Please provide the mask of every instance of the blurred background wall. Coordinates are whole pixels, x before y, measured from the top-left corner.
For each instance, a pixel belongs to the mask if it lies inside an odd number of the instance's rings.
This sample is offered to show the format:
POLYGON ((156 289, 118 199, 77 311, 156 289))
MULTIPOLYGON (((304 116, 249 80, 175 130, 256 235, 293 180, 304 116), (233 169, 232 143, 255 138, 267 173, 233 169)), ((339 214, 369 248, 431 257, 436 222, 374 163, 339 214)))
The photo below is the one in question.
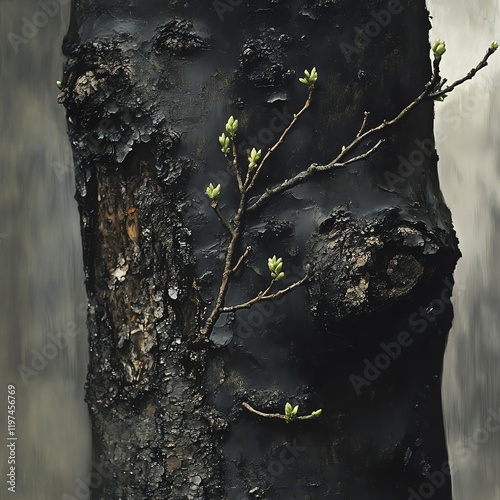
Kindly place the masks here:
POLYGON ((69 0, 44 1, 30 0, 0 0, 0 7, 0 276, 0 328, 3 345, 0 351, 0 397, 2 452, 0 460, 2 479, 0 498, 8 498, 5 457, 7 384, 16 386, 16 494, 11 497, 26 500, 56 500, 67 494, 71 498, 86 498, 79 484, 87 479, 90 460, 90 432, 87 409, 84 400, 84 384, 88 357, 85 326, 86 304, 78 213, 75 200, 71 150, 66 133, 64 110, 56 101, 58 90, 55 81, 61 79, 63 61, 61 46, 69 21, 69 0))

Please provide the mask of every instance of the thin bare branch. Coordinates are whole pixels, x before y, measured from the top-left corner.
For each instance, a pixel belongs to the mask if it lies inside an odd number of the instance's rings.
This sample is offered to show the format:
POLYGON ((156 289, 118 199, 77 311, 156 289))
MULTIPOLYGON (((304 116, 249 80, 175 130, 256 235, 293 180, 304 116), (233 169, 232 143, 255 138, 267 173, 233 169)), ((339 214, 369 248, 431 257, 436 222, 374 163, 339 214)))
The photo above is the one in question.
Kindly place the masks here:
POLYGON ((213 200, 212 199, 211 206, 212 208, 225 228, 226 228, 230 235, 233 235, 233 229, 227 220, 222 213, 217 201, 213 200))
POLYGON ((285 420, 285 416, 283 414, 275 413, 265 413, 255 409, 247 403, 243 402, 242 404, 244 408, 257 415, 266 418, 282 419, 285 420))
POLYGON ((237 179, 238 186, 240 193, 243 193, 244 189, 243 183, 241 175, 238 164, 237 149, 234 140, 232 142, 232 155, 233 157, 232 162, 228 159, 235 174, 237 179))
POLYGON ((254 298, 244 303, 236 305, 231 306, 223 307, 221 312, 226 313, 248 308, 254 304, 261 301, 268 300, 272 300, 280 297, 290 292, 296 288, 303 284, 309 279, 309 275, 307 273, 302 279, 296 282, 284 289, 278 291, 272 295, 268 295, 269 292, 272 286, 275 282, 274 279, 265 291, 260 293, 254 298))
POLYGON ((365 130, 368 118, 370 114, 370 113, 365 111, 364 114, 364 116, 362 124, 358 133, 355 138, 359 138, 365 130))
POLYGON ((376 142, 377 143, 364 153, 358 155, 343 162, 337 163, 330 162, 330 163, 323 165, 313 164, 312 172, 321 172, 344 167, 355 162, 367 159, 378 150, 385 140, 381 139, 376 142))
POLYGON ((431 92, 429 95, 430 98, 435 99, 448 94, 456 88, 465 82, 472 79, 476 74, 479 71, 487 66, 489 57, 495 53, 497 49, 490 47, 483 58, 476 67, 472 68, 463 78, 457 80, 450 85, 442 89, 441 88, 436 92, 431 92))
POLYGON ((314 163, 310 165, 307 169, 299 173, 295 176, 277 185, 272 188, 268 188, 253 204, 249 205, 246 211, 249 212, 256 210, 264 205, 272 198, 277 195, 290 189, 295 186, 304 182, 318 172, 322 172, 330 170, 342 168, 352 163, 367 159, 380 148, 383 142, 382 138, 372 147, 364 153, 358 155, 343 162, 335 162, 333 161, 325 165, 321 165, 314 163))
POLYGON ((242 221, 246 206, 246 199, 245 192, 242 192, 240 196, 240 201, 239 206, 233 221, 233 230, 231 239, 227 247, 223 272, 221 282, 216 300, 214 305, 206 320, 202 326, 200 331, 201 335, 205 335, 209 333, 221 314, 225 297, 227 293, 232 267, 232 262, 235 250, 240 236, 242 221))
POLYGON ((259 164, 253 176, 248 175, 245 184, 245 189, 247 193, 251 190, 255 183, 261 171, 267 160, 270 156, 283 142, 285 138, 288 133, 293 127, 302 114, 307 110, 310 105, 312 98, 312 87, 309 91, 308 97, 304 105, 300 111, 294 115, 293 119, 288 126, 287 126, 278 140, 267 152, 262 160, 259 164))
POLYGON ((233 273, 235 273, 243 262, 251 250, 251 246, 248 246, 245 251, 240 258, 235 266, 233 267, 232 272, 233 273))

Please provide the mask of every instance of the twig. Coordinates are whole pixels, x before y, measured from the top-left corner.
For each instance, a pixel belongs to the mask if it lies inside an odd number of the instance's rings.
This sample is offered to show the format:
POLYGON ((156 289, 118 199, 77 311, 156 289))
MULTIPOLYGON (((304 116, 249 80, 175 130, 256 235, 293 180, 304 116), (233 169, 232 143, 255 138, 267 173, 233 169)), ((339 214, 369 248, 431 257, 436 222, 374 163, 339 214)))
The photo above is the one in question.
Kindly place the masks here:
POLYGON ((217 201, 216 200, 212 200, 211 205, 212 208, 218 217, 221 222, 231 235, 233 235, 233 229, 227 220, 222 213, 219 206, 217 201))
POLYGON ((331 162, 325 165, 313 164, 312 172, 319 172, 331 170, 331 169, 344 167, 350 164, 358 161, 365 160, 378 150, 384 141, 383 139, 379 139, 377 143, 364 153, 343 162, 337 163, 331 162))
POLYGON ((266 204, 271 198, 278 194, 288 190, 297 185, 302 183, 312 177, 315 173, 344 167, 349 164, 366 159, 379 149, 383 142, 383 140, 379 140, 375 145, 364 153, 343 162, 337 162, 333 161, 325 165, 321 165, 314 163, 312 164, 305 170, 275 186, 273 188, 269 188, 261 195, 257 199, 253 204, 249 205, 246 211, 251 212, 266 204))
POLYGON ((238 167, 238 163, 237 150, 234 140, 232 142, 232 151, 233 161, 229 163, 231 163, 232 168, 234 171, 236 175, 238 186, 240 193, 243 193, 244 189, 244 187, 241 175, 238 167))
POLYGON ((277 413, 268 413, 262 412, 253 408, 252 406, 245 402, 242 403, 244 408, 257 415, 265 418, 274 419, 279 419, 287 421, 294 420, 309 420, 318 418, 318 415, 313 415, 313 414, 302 416, 296 416, 292 419, 287 419, 285 415, 277 413))
POLYGON ((270 418, 285 419, 285 417, 283 414, 275 413, 266 413, 259 411, 255 409, 247 403, 243 401, 242 405, 248 410, 253 413, 265 418, 270 418))
POLYGON ((222 276, 221 283, 214 307, 208 316, 200 331, 201 335, 206 335, 212 328, 220 316, 223 305, 229 284, 229 280, 232 268, 231 265, 233 257, 240 235, 243 216, 245 212, 246 202, 245 192, 243 191, 240 196, 240 201, 238 209, 233 221, 233 228, 232 236, 227 248, 226 252, 224 268, 222 276))
POLYGON ((283 142, 285 138, 288 133, 292 128, 302 114, 307 110, 310 105, 312 98, 312 88, 310 88, 307 100, 302 108, 299 112, 295 114, 290 124, 286 127, 282 134, 276 143, 270 148, 268 150, 264 157, 258 166, 253 176, 247 175, 247 178, 245 182, 245 190, 247 193, 251 190, 255 183, 259 174, 267 160, 270 156, 283 142))
POLYGON ((240 258, 235 266, 233 267, 232 272, 233 273, 235 273, 238 269, 248 254, 251 250, 251 246, 248 246, 245 251, 240 258))
POLYGON ((368 117, 369 117, 370 113, 365 111, 364 114, 364 118, 360 129, 357 135, 356 134, 356 138, 359 138, 364 131, 366 126, 368 117))
POLYGON ((488 65, 488 59, 497 49, 490 47, 483 58, 476 67, 471 69, 467 75, 462 78, 457 80, 450 85, 442 89, 437 92, 431 92, 429 97, 435 99, 445 95, 453 91, 457 87, 462 84, 466 81, 472 79, 476 74, 479 71, 488 65))
POLYGON ((266 300, 272 300, 278 298, 283 295, 291 291, 304 283, 309 279, 309 275, 307 273, 302 279, 294 283, 288 287, 284 289, 280 290, 275 293, 271 295, 267 295, 271 288, 274 283, 274 279, 265 291, 260 293, 253 299, 241 304, 231 306, 223 307, 221 311, 223 313, 227 313, 251 307, 255 303, 266 300))

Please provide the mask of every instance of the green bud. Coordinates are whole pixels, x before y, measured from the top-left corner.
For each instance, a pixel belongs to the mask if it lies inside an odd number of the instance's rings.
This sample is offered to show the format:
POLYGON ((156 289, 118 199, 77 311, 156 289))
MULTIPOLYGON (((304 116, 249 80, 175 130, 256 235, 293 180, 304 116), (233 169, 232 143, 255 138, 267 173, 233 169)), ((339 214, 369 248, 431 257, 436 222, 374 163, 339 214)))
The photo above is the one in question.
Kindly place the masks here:
POLYGON ((317 67, 313 67, 310 74, 310 80, 313 84, 316 83, 316 82, 318 78, 318 74, 316 68, 317 67))
POLYGON ((283 264, 282 262, 282 258, 276 258, 276 256, 272 256, 274 257, 268 259, 268 267, 271 273, 271 276, 273 280, 278 281, 283 278, 285 274, 282 271, 283 264))
POLYGON ((300 82, 310 87, 313 87, 316 82, 318 78, 318 74, 316 69, 315 67, 309 72, 308 70, 304 70, 304 75, 306 75, 302 78, 299 78, 299 82, 300 82))
POLYGON ((231 116, 226 124, 225 128, 230 137, 233 138, 235 137, 238 127, 238 120, 237 120, 233 118, 235 117, 231 116))
POLYGON ((63 88, 62 83, 62 82, 58 80, 57 82, 56 80, 56 84, 59 89, 62 89, 63 88))
POLYGON ((446 46, 444 41, 440 39, 437 39, 432 46, 432 48, 433 54, 436 60, 440 60, 442 56, 446 51, 446 46))
POLYGON ((260 160, 262 154, 261 150, 258 150, 258 151, 254 148, 249 152, 248 156, 248 160, 249 164, 248 168, 251 169, 255 168, 260 160))
POLYGON ((225 133, 222 133, 219 137, 219 142, 221 146, 221 150, 225 155, 229 153, 230 149, 230 141, 229 137, 226 136, 225 133))
POLYGON ((219 183, 215 188, 211 182, 208 187, 206 189, 206 195, 212 200, 216 200, 219 195, 220 197, 221 191, 221 186, 219 183))
POLYGON ((318 409, 318 410, 312 412, 311 415, 313 417, 317 417, 321 415, 322 411, 322 409, 318 409))
POLYGON ((291 404, 287 402, 285 406, 285 412, 284 416, 287 423, 295 418, 296 414, 298 410, 298 405, 293 408, 292 408, 291 404))
POLYGON ((435 98, 434 101, 439 102, 443 102, 447 96, 447 94, 442 94, 444 95, 440 95, 440 96, 435 98))
POLYGON ((299 407, 297 404, 295 407, 292 407, 290 403, 287 402, 285 405, 285 411, 284 416, 287 423, 295 418, 297 414, 299 407))
POLYGON ((496 51, 499 47, 499 43, 497 41, 493 41, 490 46, 490 48, 494 51, 496 51))

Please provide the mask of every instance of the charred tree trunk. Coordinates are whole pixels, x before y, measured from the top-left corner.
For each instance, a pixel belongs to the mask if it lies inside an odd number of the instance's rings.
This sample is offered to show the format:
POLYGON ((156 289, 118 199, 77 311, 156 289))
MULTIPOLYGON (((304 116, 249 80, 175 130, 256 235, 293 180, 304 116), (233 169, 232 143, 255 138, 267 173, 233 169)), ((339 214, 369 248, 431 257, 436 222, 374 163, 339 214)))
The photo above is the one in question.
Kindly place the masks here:
MULTIPOLYGON (((297 81, 304 68, 318 67, 320 77, 311 106, 278 149, 255 187, 257 193, 307 168, 313 162, 328 162, 356 136, 366 110, 369 126, 393 117, 420 93, 431 75, 428 37, 429 21, 424 1, 307 0, 203 1, 133 1, 76 0, 64 49, 67 60, 60 99, 67 109, 69 135, 73 146, 89 302, 90 361, 87 394, 93 427, 95 462, 105 465, 93 487, 94 499, 295 499, 403 500, 409 498, 451 498, 440 394, 443 354, 452 318, 452 273, 459 254, 450 216, 440 191, 433 137, 433 103, 422 104, 398 126, 383 131, 384 144, 373 156, 332 172, 321 173, 247 214, 237 253, 253 247, 230 285, 226 305, 248 301, 268 284, 267 257, 282 256, 289 285, 302 277, 308 264, 311 276, 305 285, 278 299, 220 317, 209 338, 200 336, 201 319, 214 301, 220 282, 228 236, 203 193, 208 183, 222 184, 222 209, 229 220, 237 207, 238 186, 220 151, 217 138, 230 114, 239 117, 241 153, 252 147, 267 149, 275 142, 304 102, 304 88, 297 81), (299 415, 322 408, 321 419, 291 422, 262 418, 242 407, 244 402, 265 413, 281 413, 286 402, 299 405, 299 415)), ((371 138, 358 151, 374 145, 371 138)))

